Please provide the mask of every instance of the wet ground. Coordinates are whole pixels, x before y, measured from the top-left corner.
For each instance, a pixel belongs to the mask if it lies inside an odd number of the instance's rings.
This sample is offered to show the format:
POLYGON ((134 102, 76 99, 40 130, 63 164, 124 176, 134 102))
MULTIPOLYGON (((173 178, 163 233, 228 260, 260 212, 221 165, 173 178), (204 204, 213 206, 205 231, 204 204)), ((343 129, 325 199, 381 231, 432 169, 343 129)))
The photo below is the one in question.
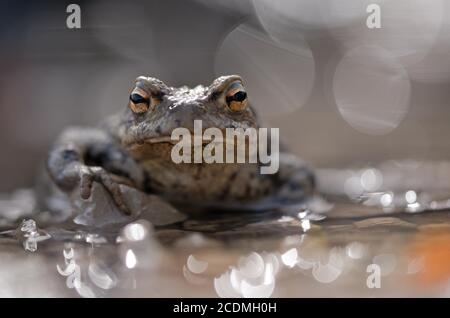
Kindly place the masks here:
POLYGON ((24 296, 29 297, 134 297, 335 297, 450 296, 450 188, 449 163, 404 162, 388 162, 376 167, 367 167, 342 170, 327 169, 318 171, 321 194, 305 205, 261 213, 214 214, 181 219, 174 215, 174 223, 166 219, 163 225, 156 226, 152 215, 137 215, 134 221, 122 222, 100 228, 85 226, 69 221, 62 224, 54 224, 32 213, 34 200, 32 191, 19 191, 1 200, 2 216, 0 239, 0 297, 24 296))

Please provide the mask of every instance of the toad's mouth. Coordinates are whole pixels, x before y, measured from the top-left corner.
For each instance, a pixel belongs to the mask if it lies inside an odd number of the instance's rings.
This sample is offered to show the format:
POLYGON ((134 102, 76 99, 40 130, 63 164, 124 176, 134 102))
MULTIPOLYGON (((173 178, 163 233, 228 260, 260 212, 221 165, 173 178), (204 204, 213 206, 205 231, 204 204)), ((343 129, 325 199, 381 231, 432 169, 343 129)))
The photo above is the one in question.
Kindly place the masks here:
POLYGON ((157 144, 162 144, 173 145, 186 142, 193 146, 201 144, 203 146, 210 144, 221 144, 225 145, 234 146, 238 144, 235 138, 215 136, 215 137, 205 139, 203 136, 195 136, 191 135, 189 141, 189 137, 176 138, 172 138, 172 136, 163 136, 146 138, 141 140, 131 142, 126 146, 129 148, 136 148, 154 145, 157 144))
POLYGON ((199 136, 188 135, 176 136, 165 136, 151 137, 134 141, 125 147, 132 157, 141 162, 145 161, 152 165, 156 163, 167 162, 170 160, 176 163, 184 162, 189 163, 196 161, 199 156, 206 162, 233 163, 242 160, 253 160, 257 152, 257 146, 250 146, 249 139, 240 140, 230 136, 221 136, 219 135, 205 137, 201 135, 199 136))

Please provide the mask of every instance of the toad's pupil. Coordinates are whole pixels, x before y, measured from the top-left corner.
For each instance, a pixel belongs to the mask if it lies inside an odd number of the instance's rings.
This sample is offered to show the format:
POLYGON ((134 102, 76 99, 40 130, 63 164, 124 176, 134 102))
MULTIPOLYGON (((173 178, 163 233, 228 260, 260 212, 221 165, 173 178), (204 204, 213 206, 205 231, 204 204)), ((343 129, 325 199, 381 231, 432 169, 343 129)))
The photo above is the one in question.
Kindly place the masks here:
POLYGON ((231 96, 227 97, 227 102, 230 103, 232 101, 236 101, 241 102, 245 100, 247 96, 247 93, 244 91, 240 91, 231 96))
POLYGON ((243 102, 241 101, 245 100, 247 95, 246 92, 242 91, 240 91, 235 94, 234 93, 234 98, 232 98, 236 101, 243 102))
POLYGON ((141 96, 142 95, 136 94, 131 94, 130 96, 130 100, 135 104, 144 103, 148 103, 148 100, 141 96))

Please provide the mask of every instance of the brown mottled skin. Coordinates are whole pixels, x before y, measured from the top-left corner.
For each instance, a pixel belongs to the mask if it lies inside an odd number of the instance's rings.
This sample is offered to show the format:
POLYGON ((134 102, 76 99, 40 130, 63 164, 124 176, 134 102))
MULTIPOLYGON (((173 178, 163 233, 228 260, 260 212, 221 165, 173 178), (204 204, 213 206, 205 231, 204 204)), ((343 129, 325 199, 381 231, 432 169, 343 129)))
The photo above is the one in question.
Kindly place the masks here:
POLYGON ((181 208, 189 206, 202 208, 239 209, 267 209, 304 201, 314 191, 314 178, 311 170, 292 154, 280 152, 280 170, 274 174, 260 174, 260 164, 200 163, 185 163, 175 164, 171 159, 170 153, 174 143, 169 140, 173 129, 179 127, 188 128, 193 135, 193 119, 201 119, 203 128, 216 127, 220 129, 258 127, 257 119, 253 109, 247 103, 247 99, 234 103, 231 108, 227 98, 229 92, 244 91, 240 76, 233 75, 219 77, 209 86, 198 86, 192 89, 185 87, 176 88, 168 86, 159 80, 149 77, 137 77, 132 92, 140 95, 130 95, 130 101, 124 112, 111 118, 99 128, 87 128, 75 127, 66 129, 57 140, 48 157, 47 166, 50 177, 60 190, 68 193, 78 187, 83 198, 90 198, 92 182, 98 182, 106 188, 119 208, 126 213, 130 212, 122 197, 118 184, 127 184, 145 192, 158 194, 181 208), (148 98, 143 104, 135 96, 148 98))

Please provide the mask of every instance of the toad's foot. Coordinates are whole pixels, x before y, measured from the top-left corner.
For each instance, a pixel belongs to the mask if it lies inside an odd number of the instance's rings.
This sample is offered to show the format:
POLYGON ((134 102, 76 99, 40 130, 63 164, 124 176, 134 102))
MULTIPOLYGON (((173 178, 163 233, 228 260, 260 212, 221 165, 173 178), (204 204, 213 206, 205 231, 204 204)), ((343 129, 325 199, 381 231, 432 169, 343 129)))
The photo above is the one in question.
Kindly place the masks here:
POLYGON ((125 184, 131 186, 133 185, 128 179, 114 175, 106 171, 104 168, 96 166, 89 166, 77 163, 72 163, 66 167, 56 179, 55 181, 60 187, 62 189, 67 191, 75 188, 79 186, 80 195, 82 199, 87 199, 91 196, 93 184, 95 182, 100 183, 108 192, 119 209, 124 213, 128 215, 131 213, 125 202, 119 184, 125 184))

